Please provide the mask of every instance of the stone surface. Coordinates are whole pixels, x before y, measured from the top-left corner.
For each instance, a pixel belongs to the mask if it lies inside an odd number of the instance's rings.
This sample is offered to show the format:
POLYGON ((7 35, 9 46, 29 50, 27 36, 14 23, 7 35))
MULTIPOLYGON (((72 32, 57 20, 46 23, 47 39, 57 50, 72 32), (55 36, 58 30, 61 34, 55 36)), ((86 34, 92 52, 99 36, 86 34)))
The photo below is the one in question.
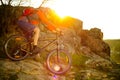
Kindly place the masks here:
MULTIPOLYGON (((73 58, 73 62, 71 68, 70 72, 69 70, 65 75, 55 75, 48 71, 45 65, 44 58, 46 57, 42 54, 46 54, 45 55, 50 51, 56 47, 56 45, 51 45, 46 48, 45 51, 43 51, 41 55, 42 56, 37 56, 34 60, 32 59, 27 59, 19 61, 12 61, 8 59, 1 59, 0 62, 0 80, 54 80, 52 79, 57 80, 118 80, 120 77, 120 66, 116 64, 113 64, 110 60, 110 48, 108 44, 103 41, 103 34, 101 30, 97 28, 93 28, 89 30, 84 30, 82 25, 83 23, 82 21, 74 18, 68 17, 62 22, 56 23, 62 26, 58 27, 61 29, 63 37, 62 35, 60 38, 60 46, 65 49, 69 52, 71 56, 75 55, 78 57, 73 58), (77 63, 75 66, 74 63, 77 63), (82 56, 82 57, 80 56, 81 54, 82 56), (53 78, 56 77, 56 79, 53 78), (75 58, 75 62, 74 60, 75 58)), ((41 31, 40 40, 46 38, 55 38, 56 34, 48 30, 41 24, 40 29, 41 31)), ((44 41, 46 42, 42 42, 39 46, 43 45, 49 42, 50 41, 44 41)), ((56 22, 56 20, 53 21, 56 22)))

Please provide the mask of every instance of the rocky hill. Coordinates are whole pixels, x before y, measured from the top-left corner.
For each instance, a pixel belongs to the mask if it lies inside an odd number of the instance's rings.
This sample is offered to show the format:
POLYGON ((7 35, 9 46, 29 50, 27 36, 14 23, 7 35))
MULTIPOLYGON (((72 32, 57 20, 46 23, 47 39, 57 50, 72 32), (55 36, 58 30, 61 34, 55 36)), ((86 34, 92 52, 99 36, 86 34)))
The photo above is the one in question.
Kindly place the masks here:
MULTIPOLYGON (((110 48, 108 44, 103 41, 103 37, 104 33, 102 33, 101 29, 95 28, 93 28, 89 30, 84 30, 82 24, 83 22, 80 20, 74 18, 68 17, 67 17, 62 21, 58 22, 60 23, 55 23, 61 25, 59 27, 63 33, 63 35, 61 38, 62 46, 63 44, 64 48, 68 50, 72 57, 72 64, 71 68, 66 74, 60 75, 55 75, 47 70, 46 66, 45 65, 45 57, 46 53, 54 47, 53 45, 48 47, 47 47, 45 51, 41 53, 41 55, 31 59, 32 58, 28 58, 24 60, 19 61, 15 61, 9 60, 6 56, 6 58, 0 60, 0 80, 118 80, 120 77, 120 67, 118 64, 114 63, 110 60, 110 48)), ((55 37, 55 34, 48 30, 47 30, 43 24, 41 24, 40 27, 41 32, 40 39, 48 37, 55 37)), ((46 41, 44 44, 47 43, 46 41)))

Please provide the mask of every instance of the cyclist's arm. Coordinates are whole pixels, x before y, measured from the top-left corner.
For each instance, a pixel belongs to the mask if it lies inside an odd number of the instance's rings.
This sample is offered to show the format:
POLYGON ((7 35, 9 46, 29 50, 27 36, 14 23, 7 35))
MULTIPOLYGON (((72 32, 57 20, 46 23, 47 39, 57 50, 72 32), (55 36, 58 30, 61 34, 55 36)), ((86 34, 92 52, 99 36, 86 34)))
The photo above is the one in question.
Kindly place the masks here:
POLYGON ((50 30, 52 31, 56 29, 55 25, 49 21, 47 19, 45 16, 45 14, 41 11, 39 9, 37 13, 41 21, 47 25, 46 27, 50 30))

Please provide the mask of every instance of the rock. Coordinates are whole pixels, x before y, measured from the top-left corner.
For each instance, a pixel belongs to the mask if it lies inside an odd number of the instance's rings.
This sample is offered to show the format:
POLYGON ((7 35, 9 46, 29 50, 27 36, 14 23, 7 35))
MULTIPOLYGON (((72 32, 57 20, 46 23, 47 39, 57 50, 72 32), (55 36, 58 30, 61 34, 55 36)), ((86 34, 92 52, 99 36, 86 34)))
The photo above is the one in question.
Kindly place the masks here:
POLYGON ((80 34, 81 40, 82 47, 83 46, 85 46, 89 48, 91 52, 88 53, 94 53, 104 58, 109 59, 110 57, 110 46, 106 43, 104 42, 103 38, 103 34, 100 29, 96 28, 93 28, 89 30, 82 30, 80 34))
POLYGON ((26 60, 18 61, 14 62, 16 61, 5 60, 1 60, 0 63, 0 67, 1 65, 0 70, 0 80, 9 80, 7 79, 12 80, 48 80, 48 77, 45 76, 48 75, 48 71, 45 69, 44 65, 43 65, 39 62, 33 61, 35 60, 27 59, 26 60), (12 79, 10 78, 14 77, 14 79, 12 79))

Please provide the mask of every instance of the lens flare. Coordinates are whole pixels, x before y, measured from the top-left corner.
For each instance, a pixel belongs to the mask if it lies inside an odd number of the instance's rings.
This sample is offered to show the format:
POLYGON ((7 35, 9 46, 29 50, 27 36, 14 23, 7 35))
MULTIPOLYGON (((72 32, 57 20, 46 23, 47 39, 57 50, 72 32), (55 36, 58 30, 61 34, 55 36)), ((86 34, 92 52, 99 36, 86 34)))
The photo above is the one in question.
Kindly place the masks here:
POLYGON ((59 71, 60 70, 60 66, 59 65, 55 65, 54 68, 55 71, 59 71))

